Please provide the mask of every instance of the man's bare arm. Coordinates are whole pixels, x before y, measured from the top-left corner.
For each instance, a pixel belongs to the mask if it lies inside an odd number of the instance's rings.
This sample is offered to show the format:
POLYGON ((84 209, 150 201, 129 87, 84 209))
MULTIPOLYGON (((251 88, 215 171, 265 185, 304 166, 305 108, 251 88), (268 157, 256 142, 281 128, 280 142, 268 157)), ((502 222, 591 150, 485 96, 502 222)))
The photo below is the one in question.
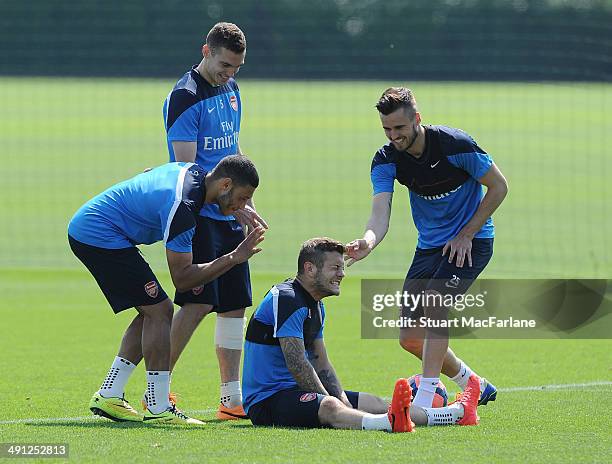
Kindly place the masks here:
POLYGON ((229 270, 235 265, 246 261, 261 250, 257 245, 263 240, 264 229, 260 227, 255 229, 239 244, 235 250, 208 263, 194 264, 191 252, 176 252, 166 248, 166 253, 168 265, 173 283, 176 289, 180 292, 186 292, 197 286, 203 285, 215 279, 229 270))
POLYGON ((311 362, 321 382, 329 394, 339 399, 348 406, 352 407, 339 380, 334 368, 328 358, 325 345, 323 339, 321 338, 315 340, 313 344, 313 355, 311 359, 311 362))
POLYGON ((305 347, 302 339, 295 337, 281 337, 279 341, 288 369, 294 378, 300 389, 325 395, 329 394, 323 385, 311 363, 307 359, 305 355, 305 347))
POLYGON ((171 141, 176 161, 179 162, 195 162, 197 147, 197 142, 171 141))
POLYGON ((347 259, 347 266, 351 265, 355 262, 364 258, 383 240, 388 230, 390 219, 393 193, 389 192, 382 192, 373 196, 371 215, 367 224, 363 238, 351 241, 346 245, 348 261, 347 259))

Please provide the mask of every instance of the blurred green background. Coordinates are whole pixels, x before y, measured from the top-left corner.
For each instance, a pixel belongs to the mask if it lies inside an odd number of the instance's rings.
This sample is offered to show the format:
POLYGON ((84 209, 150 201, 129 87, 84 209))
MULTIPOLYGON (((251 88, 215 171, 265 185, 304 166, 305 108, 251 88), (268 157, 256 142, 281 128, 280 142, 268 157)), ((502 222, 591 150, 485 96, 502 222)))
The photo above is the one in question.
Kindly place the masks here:
MULTIPOLYGON (((510 193, 494 217, 496 228, 495 256, 485 273, 489 277, 611 277, 612 202, 609 111, 612 101, 609 83, 457 83, 407 82, 415 91, 425 123, 449 125, 467 130, 492 156, 509 181, 510 193)), ((0 181, 2 191, 0 241, 0 268, 60 268, 80 266, 66 245, 66 225, 79 205, 112 184, 167 161, 161 105, 174 80, 5 78, 0 79, 0 137, 4 144, 0 181)), ((243 79, 240 83, 244 107, 240 146, 255 162, 261 174, 261 185, 255 196, 257 208, 270 224, 263 251, 252 260, 253 272, 293 273, 299 244, 312 236, 327 235, 346 241, 359 237, 369 216, 371 200, 370 165, 374 152, 386 141, 374 105, 383 89, 398 81, 268 81, 243 79)), ((349 269, 357 275, 401 275, 406 271, 417 241, 405 187, 396 184, 390 233, 371 257, 349 269)), ((165 270, 163 249, 145 246, 147 258, 157 270, 165 270)))

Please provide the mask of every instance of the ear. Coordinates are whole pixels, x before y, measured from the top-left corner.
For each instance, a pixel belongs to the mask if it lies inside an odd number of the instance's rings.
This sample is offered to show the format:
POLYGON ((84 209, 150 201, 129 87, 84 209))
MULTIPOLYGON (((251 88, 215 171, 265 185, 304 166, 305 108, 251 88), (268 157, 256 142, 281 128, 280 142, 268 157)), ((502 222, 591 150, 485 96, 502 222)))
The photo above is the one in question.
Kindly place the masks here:
POLYGON ((313 262, 306 261, 304 264, 304 274, 305 274, 310 277, 314 275, 316 272, 316 267, 313 262))
POLYGON ((225 192, 229 191, 232 187, 232 179, 228 177, 226 177, 221 179, 220 180, 220 189, 224 192, 225 192))
POLYGON ((210 49, 206 43, 205 43, 202 48, 202 53, 203 57, 207 58, 209 57, 211 53, 210 49))
POLYGON ((421 116, 420 112, 416 112, 415 115, 415 120, 416 124, 420 125, 421 123, 421 116))

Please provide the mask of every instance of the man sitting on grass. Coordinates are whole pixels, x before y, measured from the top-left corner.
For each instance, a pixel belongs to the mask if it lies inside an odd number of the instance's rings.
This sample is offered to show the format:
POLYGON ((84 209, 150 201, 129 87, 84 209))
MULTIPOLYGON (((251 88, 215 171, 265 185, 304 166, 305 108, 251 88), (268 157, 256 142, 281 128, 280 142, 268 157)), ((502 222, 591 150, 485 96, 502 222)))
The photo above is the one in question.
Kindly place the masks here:
MULTIPOLYGON (((327 238, 315 238, 304 242, 298 256, 298 275, 272 287, 254 313, 249 323, 245 340, 243 378, 243 403, 248 416, 254 425, 272 425, 309 428, 326 427, 345 429, 381 430, 397 432, 412 432, 415 423, 427 425, 427 414, 420 409, 411 414, 410 407, 412 394, 407 378, 400 379, 396 382, 391 404, 371 394, 344 390, 328 357, 323 338, 325 309, 321 300, 326 297, 340 294, 340 285, 344 275, 344 247, 340 242, 327 238)), ((480 392, 478 377, 472 376, 466 389, 457 402, 447 408, 435 408, 435 414, 446 414, 453 419, 449 422, 464 425, 477 425, 476 408, 480 392)))

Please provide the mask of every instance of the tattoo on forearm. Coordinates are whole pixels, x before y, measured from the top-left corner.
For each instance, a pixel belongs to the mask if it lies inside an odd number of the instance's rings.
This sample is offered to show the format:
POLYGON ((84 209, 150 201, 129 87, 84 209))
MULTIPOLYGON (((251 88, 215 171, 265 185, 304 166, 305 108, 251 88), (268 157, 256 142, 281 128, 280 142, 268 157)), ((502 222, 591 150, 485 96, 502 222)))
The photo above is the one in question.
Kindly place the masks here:
POLYGON ((295 379, 298 385, 301 389, 323 394, 328 394, 313 367, 306 358, 304 345, 302 339, 291 337, 280 338, 280 343, 287 366, 287 367, 295 379))
POLYGON ((330 395, 334 396, 340 399, 343 392, 343 389, 333 369, 324 369, 317 372, 319 378, 326 389, 330 395))

